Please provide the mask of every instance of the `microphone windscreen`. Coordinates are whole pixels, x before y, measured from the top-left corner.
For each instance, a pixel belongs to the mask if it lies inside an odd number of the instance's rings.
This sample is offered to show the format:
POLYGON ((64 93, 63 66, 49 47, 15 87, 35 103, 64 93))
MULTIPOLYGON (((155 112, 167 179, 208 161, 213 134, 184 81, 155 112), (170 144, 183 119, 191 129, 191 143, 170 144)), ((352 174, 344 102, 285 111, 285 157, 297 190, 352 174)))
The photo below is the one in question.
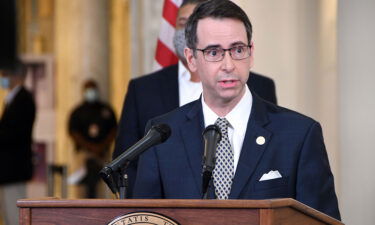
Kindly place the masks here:
POLYGON ((211 125, 207 126, 203 132, 203 136, 206 140, 207 136, 205 135, 211 135, 218 134, 219 136, 218 141, 222 140, 221 139, 221 132, 218 126, 213 124, 214 125, 211 125), (214 131, 213 133, 207 134, 207 132, 211 132, 209 131, 214 131))
POLYGON ((161 143, 162 143, 168 139, 170 137, 171 133, 171 129, 170 129, 169 125, 165 124, 156 124, 158 125, 154 125, 152 128, 156 130, 161 136, 161 143))

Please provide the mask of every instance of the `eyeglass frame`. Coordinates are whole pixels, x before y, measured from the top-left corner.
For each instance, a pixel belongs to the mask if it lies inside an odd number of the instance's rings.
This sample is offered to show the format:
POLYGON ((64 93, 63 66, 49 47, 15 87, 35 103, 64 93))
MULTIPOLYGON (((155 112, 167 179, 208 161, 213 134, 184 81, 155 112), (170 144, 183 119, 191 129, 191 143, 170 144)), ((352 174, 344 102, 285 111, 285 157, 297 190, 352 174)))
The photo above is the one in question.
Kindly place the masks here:
POLYGON ((231 59, 236 60, 242 60, 247 58, 251 56, 251 52, 252 44, 247 44, 249 45, 242 44, 244 45, 237 45, 230 48, 225 49, 218 46, 219 47, 214 46, 210 46, 205 48, 206 49, 199 49, 197 48, 193 49, 194 51, 197 50, 202 52, 203 54, 204 59, 209 62, 219 62, 223 60, 225 56, 225 52, 228 51, 231 58, 231 59), (225 51, 224 52, 221 57, 223 57, 219 60, 207 60, 205 53, 205 51, 212 49, 210 48, 214 48, 216 47, 218 49, 225 51), (249 52, 248 56, 244 57, 245 58, 237 59, 233 58, 231 50, 236 48, 239 47, 239 46, 247 48, 249 52))

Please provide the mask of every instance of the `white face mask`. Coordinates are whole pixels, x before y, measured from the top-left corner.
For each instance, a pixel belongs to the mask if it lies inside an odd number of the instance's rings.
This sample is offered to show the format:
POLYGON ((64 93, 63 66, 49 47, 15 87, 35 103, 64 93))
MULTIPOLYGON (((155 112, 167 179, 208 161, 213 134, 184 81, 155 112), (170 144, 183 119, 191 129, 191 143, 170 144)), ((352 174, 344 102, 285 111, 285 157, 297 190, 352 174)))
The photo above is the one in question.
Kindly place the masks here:
POLYGON ((10 79, 7 77, 0 77, 0 86, 4 89, 9 89, 10 85, 10 79))
POLYGON ((184 53, 184 50, 186 46, 185 33, 185 28, 176 30, 173 38, 173 42, 176 52, 177 56, 183 61, 187 61, 186 60, 184 53))
POLYGON ((87 102, 92 102, 90 103, 97 101, 99 98, 99 94, 97 89, 93 88, 90 88, 86 89, 84 93, 84 97, 87 102))

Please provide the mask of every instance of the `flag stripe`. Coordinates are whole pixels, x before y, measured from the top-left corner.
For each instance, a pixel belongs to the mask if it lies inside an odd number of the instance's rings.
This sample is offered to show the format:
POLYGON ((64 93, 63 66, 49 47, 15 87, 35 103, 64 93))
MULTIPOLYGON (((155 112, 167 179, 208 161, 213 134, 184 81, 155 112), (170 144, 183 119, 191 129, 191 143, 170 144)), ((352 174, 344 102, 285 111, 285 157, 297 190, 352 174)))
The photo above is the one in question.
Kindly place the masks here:
POLYGON ((163 17, 168 23, 174 27, 175 27, 176 23, 177 14, 178 12, 178 8, 174 3, 169 0, 165 0, 163 11, 163 17))
POLYGON ((153 71, 157 71, 163 68, 158 62, 154 59, 152 70, 153 71))
POLYGON ((168 48, 174 52, 175 51, 173 43, 173 39, 175 31, 175 28, 169 24, 169 23, 164 20, 162 20, 162 22, 161 27, 159 35, 159 40, 165 44, 168 48))
POLYGON ((163 67, 164 67, 175 64, 178 62, 178 58, 176 56, 173 51, 172 51, 162 42, 158 40, 157 44, 157 48, 158 50, 156 53, 156 61, 163 67))
POLYGON ((180 7, 181 3, 182 5, 183 0, 172 0, 173 3, 178 7, 180 7))
POLYGON ((156 51, 155 55, 155 59, 153 69, 158 69, 178 63, 178 59, 174 52, 175 50, 173 44, 173 38, 175 31, 176 18, 177 18, 179 6, 182 4, 183 0, 164 0, 164 4, 163 8, 162 19, 159 33, 159 37, 157 41, 156 51))

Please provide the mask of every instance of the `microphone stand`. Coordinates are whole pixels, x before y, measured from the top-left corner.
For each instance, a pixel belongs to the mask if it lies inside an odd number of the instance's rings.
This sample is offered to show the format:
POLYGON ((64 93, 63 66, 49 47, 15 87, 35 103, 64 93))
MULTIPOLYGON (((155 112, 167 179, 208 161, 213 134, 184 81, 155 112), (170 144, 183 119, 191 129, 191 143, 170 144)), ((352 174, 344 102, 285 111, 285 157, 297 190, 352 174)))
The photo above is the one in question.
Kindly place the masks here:
POLYGON ((171 134, 171 128, 166 124, 158 124, 151 127, 151 128, 144 137, 124 152, 101 170, 99 174, 114 194, 119 193, 121 199, 125 199, 127 193, 128 183, 128 176, 126 172, 130 162, 136 159, 138 155, 139 155, 151 147, 158 144, 162 143, 168 139, 171 134), (113 174, 117 175, 115 183, 113 178, 113 174))
POLYGON ((221 132, 217 125, 210 125, 205 128, 205 129, 202 134, 205 142, 204 152, 202 162, 203 160, 202 183, 202 199, 209 199, 209 195, 208 194, 210 187, 212 183, 212 174, 215 167, 216 159, 215 160, 216 149, 217 145, 221 138, 221 132))
POLYGON ((206 170, 202 173, 203 182, 202 183, 202 199, 209 199, 208 193, 211 185, 212 183, 212 171, 206 170))
POLYGON ((129 164, 129 160, 128 162, 126 162, 123 168, 118 171, 119 179, 118 177, 118 182, 119 198, 122 199, 126 199, 128 187, 128 179, 127 168, 129 164))
POLYGON ((130 163, 130 161, 126 161, 123 167, 122 168, 115 171, 113 171, 109 168, 108 167, 104 167, 99 173, 102 178, 106 183, 108 187, 109 187, 113 194, 115 194, 117 198, 122 199, 126 199, 128 186, 128 180, 127 169, 130 163))

